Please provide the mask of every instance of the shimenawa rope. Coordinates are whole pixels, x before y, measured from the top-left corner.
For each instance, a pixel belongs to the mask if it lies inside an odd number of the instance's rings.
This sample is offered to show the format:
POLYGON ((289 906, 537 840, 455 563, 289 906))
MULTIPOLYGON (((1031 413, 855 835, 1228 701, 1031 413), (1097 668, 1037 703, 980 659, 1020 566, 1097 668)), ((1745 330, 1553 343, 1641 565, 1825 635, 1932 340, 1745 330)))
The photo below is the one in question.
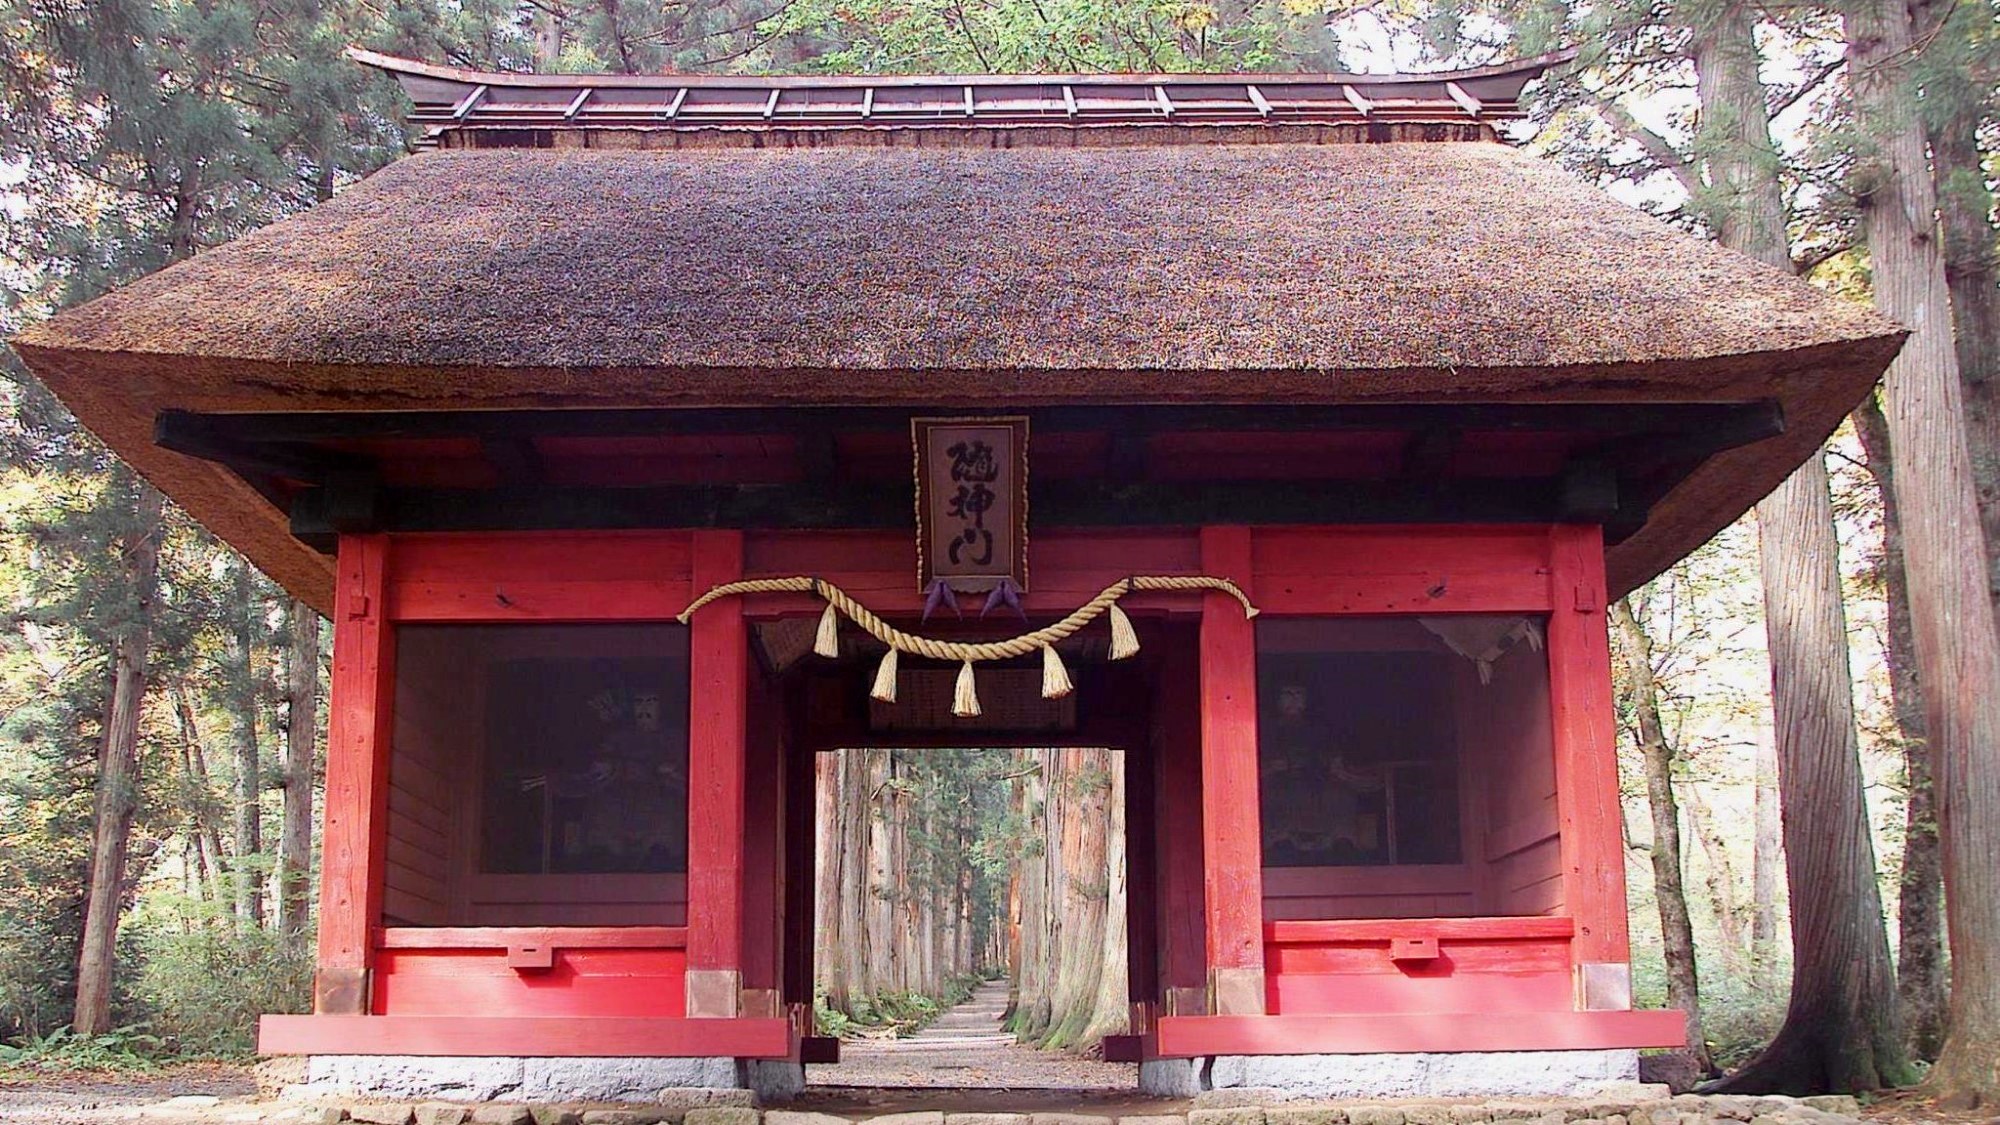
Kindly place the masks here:
POLYGON ((836 585, 810 576, 740 580, 719 585, 699 596, 677 618, 686 625, 697 611, 719 598, 761 593, 811 593, 827 602, 816 634, 814 651, 823 656, 838 656, 837 614, 843 616, 889 648, 878 670, 870 695, 885 702, 895 702, 898 652, 961 663, 952 712, 963 718, 980 714, 973 678, 974 663, 1015 658, 1043 651, 1043 697, 1054 699, 1069 695, 1074 688, 1053 646, 1108 612, 1112 631, 1109 659, 1118 660, 1133 656, 1140 648, 1136 632, 1117 602, 1132 591, 1214 590, 1229 594, 1241 603, 1248 619, 1259 613, 1239 587, 1227 578, 1199 576, 1132 576, 1113 583, 1060 621, 1003 641, 981 642, 944 641, 913 634, 887 623, 836 585))

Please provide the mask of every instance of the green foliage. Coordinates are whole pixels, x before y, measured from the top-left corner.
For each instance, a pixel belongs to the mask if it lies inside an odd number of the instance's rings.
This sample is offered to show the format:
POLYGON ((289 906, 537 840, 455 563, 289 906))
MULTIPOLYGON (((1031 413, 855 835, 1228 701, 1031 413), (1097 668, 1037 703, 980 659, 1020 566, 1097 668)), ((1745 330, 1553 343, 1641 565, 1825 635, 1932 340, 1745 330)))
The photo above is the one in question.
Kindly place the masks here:
POLYGON ((67 1025, 44 1035, 30 1036, 17 1045, 0 1044, 0 1074, 18 1072, 30 1077, 37 1073, 66 1073, 78 1071, 142 1071, 155 1069, 160 1042, 140 1024, 120 1027, 96 1036, 78 1036, 67 1025))
MULTIPOLYGON (((149 1027, 157 1036, 159 1052, 176 1057, 248 1057, 254 1054, 257 1017, 265 1013, 295 1013, 311 1010, 313 957, 310 943, 289 941, 271 929, 239 927, 215 908, 183 907, 189 913, 213 915, 212 920, 192 924, 166 917, 134 923, 135 942, 142 956, 132 987, 135 1001, 150 1016, 149 1027)), ((169 907, 160 914, 182 913, 169 907)))

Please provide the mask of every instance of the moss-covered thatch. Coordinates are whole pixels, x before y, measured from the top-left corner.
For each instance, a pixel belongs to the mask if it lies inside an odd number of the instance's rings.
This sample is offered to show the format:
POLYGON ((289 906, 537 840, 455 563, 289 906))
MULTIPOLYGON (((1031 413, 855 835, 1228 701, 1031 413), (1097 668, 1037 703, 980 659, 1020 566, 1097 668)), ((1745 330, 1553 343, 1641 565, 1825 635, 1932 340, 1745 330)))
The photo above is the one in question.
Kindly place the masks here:
POLYGON ((145 279, 22 335, 15 346, 84 419, 177 498, 297 589, 323 586, 324 565, 290 544, 274 511, 230 478, 150 445, 155 409, 271 410, 875 402, 1005 404, 1095 401, 1723 401, 1778 397, 1788 410, 1788 435, 1717 458, 1661 504, 1647 528, 1613 552, 1614 585, 1640 581, 1732 519, 1801 460, 1877 378, 1902 335, 1876 316, 1625 207, 1547 163, 1496 144, 1134 144, 1125 147, 916 150, 853 146, 679 151, 444 151, 403 159, 319 208, 145 279))

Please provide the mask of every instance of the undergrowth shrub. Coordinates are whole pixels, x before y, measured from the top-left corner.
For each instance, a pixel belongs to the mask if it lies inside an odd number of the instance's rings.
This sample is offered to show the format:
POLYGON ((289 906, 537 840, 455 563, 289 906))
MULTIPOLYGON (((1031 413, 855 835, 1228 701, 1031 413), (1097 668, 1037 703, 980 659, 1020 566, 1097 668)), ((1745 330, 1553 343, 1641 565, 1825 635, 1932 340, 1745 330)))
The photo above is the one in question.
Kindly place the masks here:
POLYGON ((134 934, 141 958, 133 984, 133 996, 146 1017, 146 1028, 158 1038, 160 1054, 182 1057, 242 1057, 254 1054, 257 1018, 264 1013, 296 1013, 310 1010, 314 958, 310 941, 289 942, 270 930, 241 928, 220 917, 191 925, 145 925, 134 934))

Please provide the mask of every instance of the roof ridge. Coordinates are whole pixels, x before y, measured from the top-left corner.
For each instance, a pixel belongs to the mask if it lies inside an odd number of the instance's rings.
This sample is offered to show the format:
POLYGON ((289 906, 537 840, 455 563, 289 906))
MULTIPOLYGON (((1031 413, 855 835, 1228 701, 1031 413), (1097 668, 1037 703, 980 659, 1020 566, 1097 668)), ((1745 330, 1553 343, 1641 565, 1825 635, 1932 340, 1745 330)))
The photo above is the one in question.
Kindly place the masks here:
POLYGON ((1519 95, 1527 83, 1576 56, 1574 48, 1478 68, 1387 75, 1262 73, 930 75, 632 75, 493 72, 440 66, 350 47, 349 58, 395 77, 413 102, 410 123, 428 127, 433 142, 445 133, 486 131, 489 143, 525 143, 493 138, 494 133, 704 129, 799 130, 907 128, 1071 127, 1241 124, 1390 126, 1411 124, 1490 125, 1521 118, 1519 95))

